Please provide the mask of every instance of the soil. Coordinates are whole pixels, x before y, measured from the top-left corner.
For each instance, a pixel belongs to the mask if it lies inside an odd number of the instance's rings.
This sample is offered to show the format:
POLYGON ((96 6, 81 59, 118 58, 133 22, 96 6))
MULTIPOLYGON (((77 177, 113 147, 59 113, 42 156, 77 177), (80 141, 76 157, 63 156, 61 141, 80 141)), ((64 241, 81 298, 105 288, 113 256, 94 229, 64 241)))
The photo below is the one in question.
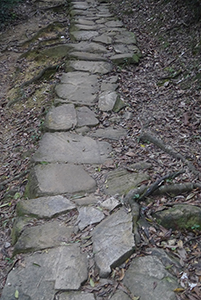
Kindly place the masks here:
MULTIPOLYGON (((150 162, 153 166, 150 172, 152 182, 169 173, 176 172, 181 169, 185 169, 185 173, 176 178, 174 182, 199 182, 201 171, 201 158, 200 154, 201 136, 201 33, 200 8, 197 4, 176 0, 162 1, 140 0, 132 1, 110 0, 111 10, 125 25, 128 29, 136 34, 138 45, 142 53, 142 57, 138 66, 125 66, 116 68, 115 73, 119 77, 121 97, 128 103, 127 112, 132 118, 122 119, 121 126, 128 130, 128 136, 113 145, 116 151, 116 164, 125 166, 143 160, 150 162), (154 144, 140 141, 140 134, 144 131, 148 131, 154 136, 163 140, 166 145, 172 147, 194 166, 199 173, 192 172, 184 161, 175 158, 161 150, 154 144)), ((0 87, 0 151, 1 155, 0 182, 0 250, 0 290, 4 286, 7 274, 13 265, 11 240, 10 235, 13 222, 15 218, 15 207, 18 199, 22 197, 27 181, 27 177, 31 164, 31 155, 36 149, 42 133, 42 126, 45 115, 53 100, 53 88, 63 70, 63 64, 66 56, 61 53, 60 57, 50 56, 45 60, 37 54, 56 46, 64 44, 69 42, 69 11, 67 2, 55 1, 50 2, 26 1, 19 5, 15 10, 18 18, 4 28, 0 34, 0 74, 1 78, 0 87), (37 76, 47 66, 57 66, 56 71, 49 73, 45 76, 21 89, 22 84, 37 76), (36 55, 38 60, 33 60, 36 55)), ((199 280, 192 267, 196 260, 201 264, 200 260, 201 236, 195 225, 191 232, 174 232, 171 238, 175 237, 182 240, 189 247, 186 269, 191 275, 194 280, 199 280)), ((145 209, 148 214, 173 201, 200 205, 201 195, 200 190, 195 190, 190 194, 182 195, 173 199, 167 196, 154 199, 145 209)), ((109 126, 112 121, 111 114, 104 113, 101 118, 103 126, 109 126)), ((178 299, 198 299, 188 288, 178 299)))

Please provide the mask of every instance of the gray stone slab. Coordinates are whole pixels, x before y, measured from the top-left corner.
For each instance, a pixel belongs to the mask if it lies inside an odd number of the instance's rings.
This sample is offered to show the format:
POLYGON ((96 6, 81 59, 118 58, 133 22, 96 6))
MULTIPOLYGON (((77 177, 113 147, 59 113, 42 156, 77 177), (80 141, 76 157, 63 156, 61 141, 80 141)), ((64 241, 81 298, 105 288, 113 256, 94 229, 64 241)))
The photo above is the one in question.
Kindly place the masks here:
POLYGON ((82 24, 77 24, 79 23, 75 24, 75 28, 78 30, 85 30, 89 31, 87 30, 92 31, 99 31, 97 30, 101 28, 105 25, 100 24, 92 25, 84 24, 86 25, 82 24))
POLYGON ((73 104, 64 104, 62 105, 57 107, 51 108, 51 110, 47 113, 44 125, 47 129, 55 131, 60 130, 68 130, 75 127, 77 123, 77 118, 75 109, 73 104))
POLYGON ((122 128, 114 129, 110 127, 108 127, 103 129, 101 128, 97 129, 96 131, 90 134, 92 137, 107 138, 105 139, 119 140, 119 139, 127 134, 127 130, 122 128))
POLYGON ((125 261, 131 254, 135 245, 134 242, 134 237, 132 231, 132 219, 131 214, 128 214, 123 208, 108 217, 104 220, 98 225, 96 227, 92 233, 93 246, 93 250, 95 254, 95 260, 100 272, 100 277, 107 277, 111 271, 111 267, 115 267, 119 265, 125 261))
POLYGON ((99 35, 98 31, 94 31, 94 30, 91 31, 87 30, 89 31, 84 30, 81 30, 77 31, 71 31, 70 34, 72 40, 81 41, 86 41, 90 40, 95 37, 99 35))
POLYGON ((57 95, 61 98, 66 99, 66 102, 73 102, 77 104, 93 105, 97 97, 98 89, 98 79, 96 75, 90 75, 89 73, 83 72, 67 72, 69 73, 64 73, 61 78, 61 84, 56 85, 55 91, 57 95))
POLYGON ((45 133, 43 136, 38 149, 32 159, 36 162, 59 162, 82 163, 88 163, 92 164, 97 163, 102 163, 108 158, 111 151, 111 147, 109 143, 105 142, 100 142, 86 136, 82 136, 65 132, 59 132, 55 133, 45 133))
POLYGON ((137 64, 139 61, 139 56, 135 53, 124 53, 122 54, 117 54, 110 57, 111 61, 115 64, 119 65, 124 64, 137 64))
POLYGON ((94 61, 107 61, 107 58, 104 57, 99 54, 90 53, 88 52, 83 52, 76 51, 69 53, 70 60, 72 58, 78 59, 77 60, 94 61))
POLYGON ((87 2, 72 2, 73 8, 78 9, 83 9, 84 10, 89 9, 90 6, 89 5, 87 2))
POLYGON ((78 209, 79 213, 78 218, 78 226, 80 230, 82 230, 86 227, 92 224, 98 223, 103 220, 105 216, 100 210, 93 207, 91 207, 83 206, 78 209))
POLYGON ((117 82, 118 80, 118 76, 112 76, 108 78, 107 79, 102 81, 101 86, 101 90, 102 92, 106 91, 110 91, 112 92, 116 90, 118 86, 117 82))
POLYGON ((80 107, 76 109, 77 113, 77 127, 88 126, 94 126, 98 124, 99 124, 99 120, 98 120, 93 112, 87 107, 80 107))
POLYGON ((78 292, 65 292, 58 295, 58 300, 95 300, 94 295, 92 293, 78 292))
POLYGON ((106 34, 102 34, 102 35, 97 36, 93 38, 93 41, 102 43, 103 44, 108 45, 112 44, 112 38, 106 34))
POLYGON ((131 299, 127 294, 122 291, 117 291, 111 298, 111 300, 130 300, 131 299))
POLYGON ((149 177, 146 172, 143 172, 131 173, 124 169, 118 169, 108 173, 107 178, 107 180, 105 188, 105 192, 110 195, 120 194, 121 195, 127 194, 130 190, 135 188, 142 182, 149 179, 149 177))
POLYGON ((118 84, 107 82, 102 82, 101 85, 101 92, 109 91, 110 92, 116 91, 117 87, 118 89, 118 84))
POLYGON ((108 51, 104 46, 98 43, 92 42, 87 42, 81 41, 81 42, 74 44, 68 44, 70 45, 68 46, 76 51, 80 51, 94 53, 107 53, 108 51))
POLYGON ((69 61, 66 67, 66 70, 69 71, 80 71, 89 72, 93 74, 106 74, 111 71, 113 67, 111 63, 107 62, 103 62, 87 61, 69 61))
POLYGON ((27 187, 27 197, 32 198, 43 196, 63 194, 67 193, 72 194, 70 193, 93 192, 96 188, 96 183, 93 178, 91 178, 85 170, 80 166, 72 164, 62 164, 55 163, 51 164, 38 164, 31 170, 29 180, 27 187))
POLYGON ((61 195, 55 195, 57 196, 41 197, 34 199, 20 200, 17 204, 17 209, 16 207, 17 214, 18 216, 27 215, 39 218, 52 218, 57 216, 60 214, 65 213, 68 211, 76 208, 75 204, 65 197, 61 195))
POLYGON ((80 252, 80 248, 78 244, 75 244, 69 247, 64 247, 62 252, 61 253, 60 258, 60 262, 58 265, 56 274, 55 289, 58 290, 78 290, 80 287, 82 283, 86 281, 88 277, 87 266, 87 260, 86 253, 82 253, 80 252))
POLYGON ((68 226, 67 225, 59 221, 55 220, 54 221, 35 226, 25 228, 14 247, 14 252, 15 254, 20 253, 30 252, 40 250, 57 246, 61 246, 62 242, 67 242, 71 237, 72 232, 73 234, 73 228, 72 226, 68 226))
POLYGON ((172 276, 165 268, 161 262, 160 259, 154 256, 146 256, 144 257, 140 257, 136 258, 132 261, 130 266, 125 275, 123 282, 133 294, 134 296, 139 297, 144 300, 172 300, 176 299, 174 291, 178 286, 177 279, 172 276))
POLYGON ((59 247, 45 251, 35 253, 24 257, 23 265, 13 268, 11 272, 8 275, 7 280, 2 295, 2 300, 7 300, 16 299, 15 295, 16 289, 19 293, 19 300, 53 300, 57 291, 56 286, 62 289, 60 290, 70 289, 68 290, 74 289, 78 290, 83 282, 87 279, 87 266, 85 254, 80 254, 78 243, 72 245, 59 247))
POLYGON ((77 17, 79 18, 75 18, 74 22, 75 20, 75 24, 76 23, 84 25, 95 25, 95 22, 91 20, 87 20, 86 18, 77 17))
POLYGON ((115 208, 119 206, 121 204, 119 200, 113 196, 111 196, 111 197, 105 200, 100 204, 103 208, 108 210, 111 211, 115 208))
POLYGON ((105 91, 100 94, 99 99, 98 106, 101 111, 111 111, 114 107, 118 97, 119 97, 118 93, 114 91, 105 91))
POLYGON ((121 21, 117 20, 118 21, 114 20, 113 20, 106 22, 105 25, 110 28, 112 27, 116 27, 114 28, 119 27, 123 27, 123 23, 121 21))
POLYGON ((132 44, 136 45, 136 38, 134 33, 126 30, 124 29, 122 29, 122 33, 119 34, 115 36, 114 40, 118 45, 118 43, 125 44, 132 44))
POLYGON ((88 195, 90 196, 80 197, 76 197, 71 200, 77 205, 80 206, 85 205, 83 206, 97 204, 100 199, 97 196, 93 195, 88 195))
POLYGON ((114 47, 114 50, 116 54, 128 53, 129 51, 128 47, 126 46, 128 45, 120 44, 116 44, 112 47, 114 47))

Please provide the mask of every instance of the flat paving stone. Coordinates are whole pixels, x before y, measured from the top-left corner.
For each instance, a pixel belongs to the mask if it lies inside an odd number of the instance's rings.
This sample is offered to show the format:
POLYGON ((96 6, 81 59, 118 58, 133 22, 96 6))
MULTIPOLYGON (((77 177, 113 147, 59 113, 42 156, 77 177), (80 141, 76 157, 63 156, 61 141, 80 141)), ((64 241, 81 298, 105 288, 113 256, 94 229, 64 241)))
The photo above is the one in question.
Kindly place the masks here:
POLYGON ((57 246, 59 246, 64 242, 68 241, 70 239, 71 235, 73 232, 73 227, 71 226, 67 226, 63 223, 59 221, 55 220, 54 221, 35 226, 25 228, 23 231, 14 247, 14 252, 15 254, 20 253, 30 252, 40 250, 57 246))
POLYGON ((122 128, 114 129, 109 127, 107 128, 103 128, 105 129, 100 128, 98 129, 94 132, 90 134, 92 137, 96 137, 109 139, 114 140, 119 140, 119 139, 127 134, 127 130, 126 130, 122 128))
POLYGON ((117 20, 118 21, 112 20, 107 22, 106 21, 105 25, 110 28, 112 27, 116 27, 114 28, 119 27, 123 27, 123 23, 121 21, 117 20))
POLYGON ((79 229, 82 230, 86 227, 92 224, 98 223, 104 219, 105 215, 99 209, 92 207, 83 206, 83 207, 78 208, 79 215, 78 216, 77 222, 79 222, 78 225, 79 229))
POLYGON ((124 169, 118 169, 108 173, 107 178, 107 182, 105 188, 105 192, 110 195, 120 194, 121 195, 127 194, 130 190, 136 188, 140 183, 149 179, 149 175, 145 172, 131 173, 124 169))
POLYGON ((78 290, 80 287, 82 283, 86 281, 88 277, 87 264, 87 257, 85 253, 81 253, 79 245, 75 244, 71 246, 67 246, 61 251, 60 262, 58 265, 56 276, 55 287, 56 290, 78 290))
POLYGON ((55 131, 60 130, 64 130, 62 131, 68 130, 75 127, 77 123, 77 117, 75 108, 73 104, 63 104, 63 105, 56 107, 51 108, 51 110, 47 113, 44 124, 45 128, 51 130, 55 131))
POLYGON ((124 285, 132 292, 135 297, 139 297, 144 300, 172 300, 176 299, 176 295, 175 295, 174 291, 178 286, 177 279, 170 274, 163 265, 160 260, 160 259, 154 256, 146 256, 144 257, 140 257, 133 259, 129 268, 126 272, 123 282, 124 285))
POLYGON ((89 72, 93 74, 106 74, 111 71, 112 71, 113 67, 111 63, 107 62, 85 61, 81 61, 81 60, 79 61, 69 61, 67 67, 66 65, 66 70, 69 71, 80 71, 89 72))
POLYGON ((112 38, 110 37, 106 34, 101 34, 103 35, 100 35, 96 37, 93 38, 93 41, 102 43, 103 44, 110 45, 112 42, 112 38))
POLYGON ((17 214, 18 216, 27 215, 38 218, 47 218, 49 219, 57 216, 60 214, 66 213, 68 211, 76 208, 75 204, 65 197, 61 195, 54 195, 56 196, 41 197, 34 199, 20 200, 17 204, 17 209, 16 207, 17 214))
POLYGON ((31 170, 29 179, 27 187, 27 197, 32 198, 43 196, 63 194, 79 193, 84 192, 93 192, 96 188, 96 183, 94 179, 84 170, 82 166, 71 164, 63 164, 54 163, 50 164, 38 164, 31 170))
POLYGON ((99 54, 90 53, 86 52, 75 52, 77 51, 69 53, 70 60, 72 58, 74 58, 78 60, 95 61, 107 61, 107 58, 104 57, 99 54))
POLYGON ((129 298, 127 294, 122 291, 117 291, 111 298, 111 300, 130 300, 131 299, 130 296, 129 298))
POLYGON ((98 106, 101 111, 110 111, 114 108, 115 104, 118 99, 119 95, 117 92, 113 91, 105 91, 101 93, 99 97, 98 106))
POLYGON ((86 255, 80 252, 80 248, 78 244, 73 244, 68 246, 62 246, 46 251, 38 252, 24 257, 23 266, 21 265, 12 269, 12 270, 8 275, 6 283, 2 295, 2 300, 7 300, 16 299, 15 294, 18 290, 20 300, 51 300, 55 299, 55 295, 59 289, 64 290, 78 290, 83 282, 86 281, 88 276, 87 271, 87 260, 86 255))
POLYGON ((95 254, 95 260, 100 272, 100 277, 107 277, 111 271, 111 268, 118 266, 124 262, 131 254, 135 245, 134 241, 134 237, 132 231, 132 219, 131 214, 128 214, 123 208, 108 217, 95 227, 94 231, 92 232, 93 250, 95 254))
POLYGON ((122 33, 119 33, 121 34, 115 36, 115 40, 114 38, 115 43, 128 44, 132 44, 136 45, 136 38, 134 33, 132 32, 130 32, 124 29, 122 29, 122 33))
POLYGON ((90 75, 89 73, 83 72, 67 72, 69 73, 64 73, 61 78, 61 83, 57 85, 56 84, 55 91, 59 98, 65 99, 65 102, 71 102, 76 104, 89 105, 94 105, 97 97, 98 89, 99 91, 98 84, 98 79, 96 75, 90 75))
POLYGON ((95 300, 94 295, 92 293, 76 292, 65 292, 58 295, 58 300, 95 300))
POLYGON ((92 42, 87 42, 81 41, 81 42, 74 44, 69 44, 69 47, 73 49, 75 51, 95 53, 107 53, 108 51, 104 46, 98 43, 92 42))
POLYGON ((111 151, 111 145, 106 142, 100 142, 86 136, 82 136, 65 132, 59 132, 55 133, 45 133, 43 136, 38 149, 32 159, 36 162, 62 162, 94 164, 95 163, 102 163, 108 158, 111 151))
POLYGON ((94 126, 98 124, 99 124, 99 120, 98 120, 93 112, 87 107, 83 107, 85 106, 77 108, 77 127, 88 126, 94 126))
POLYGON ((119 65, 124 64, 137 64, 139 61, 139 56, 135 53, 124 53, 122 54, 117 54, 110 57, 111 61, 115 64, 119 65))
POLYGON ((71 38, 77 41, 85 41, 90 40, 95 37, 99 35, 98 31, 90 30, 92 31, 87 30, 89 31, 84 30, 80 30, 78 31, 71 31, 70 34, 71 38))
POLYGON ((105 209, 110 210, 108 211, 112 211, 115 208, 119 206, 121 204, 119 200, 113 196, 111 196, 111 197, 103 201, 103 202, 99 205, 105 209))
POLYGON ((95 22, 91 20, 88 20, 85 18, 78 17, 74 19, 74 22, 79 24, 86 25, 95 25, 95 22))
POLYGON ((97 204, 98 203, 100 199, 96 196, 92 194, 84 197, 76 197, 71 200, 77 205, 80 206, 82 206, 97 204))

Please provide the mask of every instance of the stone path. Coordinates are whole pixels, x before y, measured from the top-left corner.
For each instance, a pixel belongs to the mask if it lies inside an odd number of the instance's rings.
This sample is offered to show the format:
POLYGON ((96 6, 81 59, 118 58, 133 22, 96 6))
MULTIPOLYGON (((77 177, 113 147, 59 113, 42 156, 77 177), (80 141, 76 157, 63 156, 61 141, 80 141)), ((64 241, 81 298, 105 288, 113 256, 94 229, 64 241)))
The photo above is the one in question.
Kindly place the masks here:
MULTIPOLYGON (((136 247, 132 230, 132 217, 121 204, 121 196, 148 178, 143 166, 136 165, 137 173, 130 173, 123 169, 117 169, 106 174, 103 197, 96 193, 97 183, 92 172, 98 166, 112 160, 112 141, 117 140, 126 134, 126 129, 104 128, 95 129, 99 122, 96 112, 114 111, 118 113, 125 105, 118 93, 118 78, 110 73, 115 65, 138 63, 140 52, 136 45, 135 35, 124 28, 122 23, 111 14, 107 2, 94 0, 71 2, 71 35, 72 43, 68 45, 69 58, 66 64, 66 70, 55 90, 55 105, 48 113, 44 124, 46 132, 43 136, 39 148, 33 157, 34 166, 31 171, 26 192, 27 200, 21 200, 17 206, 17 217, 12 234, 15 258, 19 254, 23 255, 8 275, 1 300, 21 299, 26 300, 108 299, 99 290, 114 281, 110 276, 112 270, 117 267, 121 270, 125 261, 134 253, 136 247)), ((178 262, 168 257, 163 250, 150 249, 150 255, 133 259, 123 279, 124 291, 114 287, 110 294, 111 300, 130 299, 132 295, 141 300, 175 299, 174 290, 177 286, 176 274, 180 267, 178 262), (171 273, 166 269, 171 264, 171 273)))

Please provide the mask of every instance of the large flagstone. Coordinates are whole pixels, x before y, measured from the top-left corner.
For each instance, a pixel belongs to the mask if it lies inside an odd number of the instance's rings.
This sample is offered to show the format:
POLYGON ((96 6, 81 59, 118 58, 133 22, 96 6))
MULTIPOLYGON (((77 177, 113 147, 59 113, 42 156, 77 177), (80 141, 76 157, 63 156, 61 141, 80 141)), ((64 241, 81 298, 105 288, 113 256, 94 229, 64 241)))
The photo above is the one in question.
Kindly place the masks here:
POLYGON ((93 164, 98 163, 102 163, 108 158, 111 151, 111 147, 109 143, 105 142, 100 142, 86 136, 82 136, 65 132, 58 132, 54 133, 45 133, 41 140, 40 145, 32 159, 36 162, 59 162, 82 163, 93 164))
POLYGON ((80 193, 87 192, 93 192, 96 188, 96 183, 94 179, 84 170, 82 166, 71 164, 62 164, 55 163, 51 164, 38 164, 31 170, 28 183, 26 190, 26 193, 29 198, 34 198, 42 196, 64 194, 80 193))

